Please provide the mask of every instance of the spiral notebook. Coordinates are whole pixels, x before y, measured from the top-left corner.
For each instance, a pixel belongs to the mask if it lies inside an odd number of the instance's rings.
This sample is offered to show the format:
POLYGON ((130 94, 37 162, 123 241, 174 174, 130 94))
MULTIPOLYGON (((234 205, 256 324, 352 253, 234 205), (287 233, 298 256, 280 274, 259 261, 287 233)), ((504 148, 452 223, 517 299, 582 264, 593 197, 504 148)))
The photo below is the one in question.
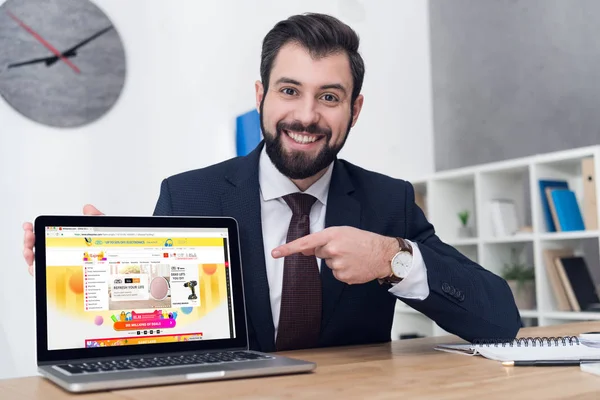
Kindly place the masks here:
POLYGON ((442 344, 435 347, 436 350, 468 355, 480 355, 491 360, 502 361, 530 361, 543 360, 547 361, 564 360, 596 360, 600 359, 600 348, 596 347, 590 347, 581 343, 578 337, 574 336, 566 336, 562 337, 532 337, 518 338, 511 342, 488 340, 476 343, 460 344, 442 344))

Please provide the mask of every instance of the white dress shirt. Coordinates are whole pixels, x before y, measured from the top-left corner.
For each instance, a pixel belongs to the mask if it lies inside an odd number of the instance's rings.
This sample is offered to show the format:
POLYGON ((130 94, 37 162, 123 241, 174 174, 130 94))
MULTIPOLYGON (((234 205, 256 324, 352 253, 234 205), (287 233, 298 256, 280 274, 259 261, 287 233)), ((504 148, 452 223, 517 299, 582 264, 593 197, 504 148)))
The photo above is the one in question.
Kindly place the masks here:
MULTIPOLYGON (((271 306, 276 338, 277 334, 280 311, 284 266, 284 258, 274 259, 271 255, 271 251, 278 246, 286 243, 287 232, 292 215, 292 211, 282 198, 288 194, 299 192, 299 190, 291 180, 279 172, 273 164, 263 148, 260 156, 259 169, 259 181, 261 197, 261 217, 266 269, 268 280, 271 306)), ((429 295, 426 268, 420 251, 416 243, 410 242, 413 247, 413 264, 407 277, 391 288, 389 292, 399 297, 423 300, 429 295)), ((326 208, 329 186, 333 170, 333 163, 321 178, 304 192, 313 196, 317 199, 312 207, 310 215, 310 232, 314 233, 324 229, 326 208)), ((321 260, 317 258, 317 264, 321 269, 321 260)))

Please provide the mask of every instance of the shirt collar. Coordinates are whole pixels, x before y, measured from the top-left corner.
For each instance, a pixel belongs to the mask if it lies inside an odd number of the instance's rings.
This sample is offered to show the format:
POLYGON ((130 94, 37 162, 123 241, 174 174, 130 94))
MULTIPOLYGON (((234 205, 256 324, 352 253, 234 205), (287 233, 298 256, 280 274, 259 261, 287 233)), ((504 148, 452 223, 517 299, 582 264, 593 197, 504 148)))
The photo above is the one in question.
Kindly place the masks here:
MULTIPOLYGON (((278 199, 288 194, 300 192, 297 186, 287 177, 282 174, 274 165, 267 154, 264 146, 260 154, 259 167, 259 181, 260 189, 263 201, 278 199)), ((333 167, 333 163, 328 166, 326 173, 317 181, 307 189, 304 193, 309 194, 313 196, 325 206, 327 203, 328 191, 331 179, 333 167)))

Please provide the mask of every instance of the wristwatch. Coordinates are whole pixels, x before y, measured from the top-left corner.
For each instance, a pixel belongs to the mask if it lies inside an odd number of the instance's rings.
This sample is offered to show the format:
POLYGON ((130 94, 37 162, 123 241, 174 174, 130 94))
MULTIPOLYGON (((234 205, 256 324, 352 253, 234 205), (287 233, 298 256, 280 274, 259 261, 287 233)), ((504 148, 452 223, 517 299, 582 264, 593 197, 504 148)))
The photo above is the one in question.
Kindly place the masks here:
POLYGON ((399 244, 399 250, 393 257, 390 262, 391 270, 391 274, 387 277, 379 280, 380 283, 395 284, 403 280, 408 274, 412 266, 413 256, 413 251, 412 247, 404 238, 395 237, 399 244))

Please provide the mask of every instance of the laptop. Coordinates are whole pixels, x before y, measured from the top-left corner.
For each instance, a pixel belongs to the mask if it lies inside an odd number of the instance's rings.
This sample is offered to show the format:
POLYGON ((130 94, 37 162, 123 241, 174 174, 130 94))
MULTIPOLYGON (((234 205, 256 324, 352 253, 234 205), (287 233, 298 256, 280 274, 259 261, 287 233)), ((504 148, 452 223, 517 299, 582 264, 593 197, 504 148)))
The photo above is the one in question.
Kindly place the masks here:
POLYGON ((308 372, 316 368, 316 363, 249 350, 237 221, 227 217, 141 217, 119 216, 45 216, 35 219, 35 261, 37 362, 39 373, 69 392, 85 392, 177 383, 308 372))

